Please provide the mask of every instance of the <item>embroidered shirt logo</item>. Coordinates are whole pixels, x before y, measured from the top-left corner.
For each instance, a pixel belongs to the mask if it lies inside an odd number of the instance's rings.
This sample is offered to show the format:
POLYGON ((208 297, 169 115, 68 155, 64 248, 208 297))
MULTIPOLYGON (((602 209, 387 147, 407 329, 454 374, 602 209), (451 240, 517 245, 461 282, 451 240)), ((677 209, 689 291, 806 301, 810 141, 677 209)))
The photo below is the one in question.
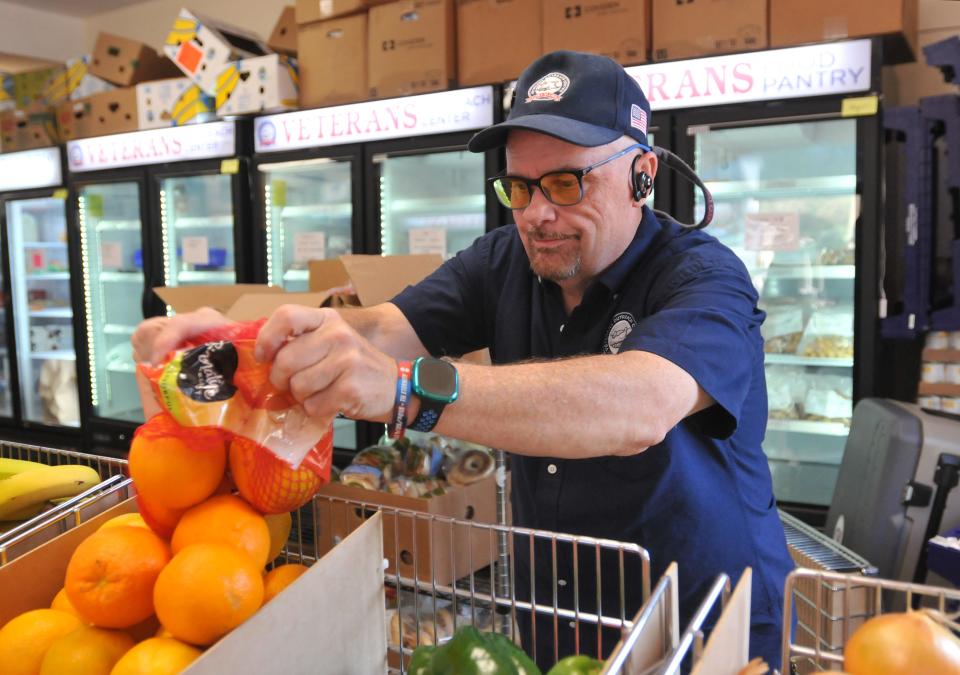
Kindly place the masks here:
POLYGON ((624 341, 637 323, 633 315, 627 312, 621 312, 614 316, 607 331, 603 346, 603 353, 612 354, 618 354, 624 341))
POLYGON ((528 94, 526 99, 526 103, 537 101, 560 101, 570 84, 570 80, 565 74, 558 72, 552 72, 545 75, 532 84, 528 90, 528 94))

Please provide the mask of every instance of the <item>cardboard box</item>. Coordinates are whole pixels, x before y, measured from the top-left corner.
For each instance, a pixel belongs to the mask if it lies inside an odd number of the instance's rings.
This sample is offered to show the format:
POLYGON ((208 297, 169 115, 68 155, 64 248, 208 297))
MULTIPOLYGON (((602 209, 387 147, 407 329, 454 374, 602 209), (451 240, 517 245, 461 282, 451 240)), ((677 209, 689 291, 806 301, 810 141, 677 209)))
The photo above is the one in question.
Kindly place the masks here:
POLYGON ((308 108, 347 103, 366 99, 368 95, 367 74, 367 36, 368 22, 366 13, 300 26, 297 31, 298 59, 300 74, 300 108, 308 108))
POLYGON ((278 53, 285 54, 291 56, 296 56, 297 52, 297 26, 295 18, 295 7, 291 5, 284 8, 267 42, 269 48, 278 53))
POLYGON ((397 2, 371 8, 369 12, 368 53, 368 84, 370 97, 383 98, 448 89, 455 79, 456 39, 453 0, 402 0, 397 2))
POLYGON ((332 292, 330 304, 369 307, 388 301, 409 285, 416 284, 441 266, 443 261, 439 255, 428 254, 386 256, 372 255, 345 255, 333 260, 314 260, 309 262, 309 287, 312 292, 332 292), (342 292, 347 287, 352 289, 353 293, 342 292))
MULTIPOLYGON (((208 649, 182 673, 189 675, 219 675, 226 673, 306 672, 322 663, 324 672, 387 672, 386 619, 384 593, 382 518, 376 515, 314 564, 286 590, 261 608, 257 613, 208 649)), ((108 519, 136 510, 135 500, 129 499, 14 560, 0 569, 0 586, 3 590, 4 603, 0 603, 0 625, 29 610, 47 607, 63 585, 67 564, 75 548, 108 519)))
POLYGON ((371 7, 392 2, 394 0, 296 0, 295 15, 296 23, 302 25, 361 12, 371 7))
POLYGON ((146 81, 176 76, 177 70, 170 60, 159 54, 151 47, 142 43, 108 33, 100 32, 89 65, 89 72, 113 84, 124 87, 146 81))
POLYGON ((16 104, 13 85, 14 85, 13 76, 6 74, 0 74, 0 112, 15 108, 16 104))
MULTIPOLYGON (((388 561, 387 574, 400 574, 405 577, 445 585, 488 565, 496 555, 497 549, 487 529, 445 523, 431 522, 425 518, 416 519, 413 515, 384 513, 383 554, 388 561)), ((451 486, 444 494, 426 498, 409 497, 334 483, 322 487, 315 501, 317 507, 318 553, 324 554, 341 538, 347 536, 373 514, 374 510, 365 511, 353 503, 346 503, 323 498, 330 497, 366 504, 486 524, 496 523, 496 494, 495 475, 467 486, 451 486)))
POLYGON ((214 99, 206 94, 189 78, 180 77, 138 84, 136 88, 138 129, 148 129, 183 125, 189 123, 199 123, 213 120, 216 116, 214 99))
POLYGON ((624 65, 636 64, 647 61, 650 41, 650 0, 613 0, 588 4, 573 4, 566 0, 543 0, 543 53, 562 49, 592 52, 608 56, 624 65))
POLYGON ((230 63, 238 60, 270 54, 270 48, 256 35, 248 31, 200 16, 185 8, 180 11, 163 49, 167 56, 208 95, 216 96, 218 77, 230 63))
POLYGON ((26 109, 16 109, 3 111, 0 115, 0 151, 5 152, 19 151, 56 145, 59 141, 55 118, 55 111, 42 103, 34 103, 26 109))
POLYGON ((222 116, 252 113, 272 113, 296 109, 298 104, 298 93, 299 79, 294 58, 279 54, 270 55, 240 60, 229 64, 218 76, 215 93, 217 113, 222 116))
POLYGON ((48 81, 64 72, 64 66, 54 66, 2 76, 4 80, 3 87, 4 92, 0 96, 0 100, 7 99, 12 101, 14 105, 8 107, 14 107, 25 109, 37 103, 46 104, 46 86, 48 81))
POLYGON ((542 6, 540 2, 525 0, 457 0, 457 61, 458 83, 462 86, 505 82, 515 78, 542 53, 542 6), (491 49, 491 38, 495 34, 497 41, 497 49, 491 49))
POLYGON ((46 82, 44 96, 49 105, 58 106, 66 100, 77 100, 110 90, 116 86, 103 79, 92 74, 88 69, 92 56, 86 56, 68 60, 63 70, 58 72, 46 82))
POLYGON ((877 0, 868 3, 852 0, 770 0, 770 47, 779 47, 841 39, 875 36, 884 36, 884 58, 887 63, 913 61, 918 54, 917 40, 918 9, 916 0, 877 0))
POLYGON ((77 101, 69 101, 58 107, 57 119, 63 141, 133 131, 138 129, 137 91, 135 87, 124 87, 105 92, 77 101))
POLYGON ((652 52, 654 60, 659 61, 761 49, 767 48, 769 43, 767 27, 767 0, 688 0, 680 5, 674 0, 652 0, 652 24, 655 28, 652 33, 652 52))

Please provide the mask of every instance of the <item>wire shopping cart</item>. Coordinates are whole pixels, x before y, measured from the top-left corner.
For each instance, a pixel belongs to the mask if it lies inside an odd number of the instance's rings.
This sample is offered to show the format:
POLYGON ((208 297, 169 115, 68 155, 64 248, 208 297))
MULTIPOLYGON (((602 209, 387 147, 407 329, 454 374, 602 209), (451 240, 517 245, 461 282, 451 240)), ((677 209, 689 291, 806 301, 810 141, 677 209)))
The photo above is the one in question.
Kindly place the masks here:
POLYGON ((917 603, 947 613, 952 603, 960 602, 960 590, 854 575, 804 569, 793 570, 787 579, 785 590, 785 616, 790 616, 795 606, 798 614, 798 622, 795 634, 791 639, 789 624, 785 625, 782 644, 784 669, 790 664, 794 672, 803 675, 820 671, 843 669, 843 647, 857 628, 873 616, 913 606, 917 603))
POLYGON ((0 457, 38 462, 49 465, 80 464, 89 466, 97 470, 102 480, 99 484, 0 534, 0 565, 4 565, 60 534, 98 514, 132 494, 132 484, 127 475, 127 462, 123 459, 87 454, 65 449, 49 448, 0 440, 0 457))

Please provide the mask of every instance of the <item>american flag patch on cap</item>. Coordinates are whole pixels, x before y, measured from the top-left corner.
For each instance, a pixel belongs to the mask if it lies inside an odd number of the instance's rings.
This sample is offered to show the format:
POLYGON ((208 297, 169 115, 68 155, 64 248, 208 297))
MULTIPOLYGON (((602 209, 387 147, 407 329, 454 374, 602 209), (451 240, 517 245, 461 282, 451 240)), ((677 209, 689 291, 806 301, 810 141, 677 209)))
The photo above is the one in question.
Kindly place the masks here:
POLYGON ((638 104, 632 104, 631 109, 630 122, 631 126, 639 130, 646 135, 647 131, 647 113, 638 104))

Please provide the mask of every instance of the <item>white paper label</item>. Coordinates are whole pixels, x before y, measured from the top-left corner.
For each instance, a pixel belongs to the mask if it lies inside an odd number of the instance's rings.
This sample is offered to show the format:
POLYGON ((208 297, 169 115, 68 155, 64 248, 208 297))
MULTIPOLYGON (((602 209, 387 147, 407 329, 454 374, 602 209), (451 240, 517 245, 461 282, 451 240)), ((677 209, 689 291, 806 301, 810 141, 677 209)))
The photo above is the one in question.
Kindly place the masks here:
POLYGON ((768 311, 767 317, 763 324, 762 331, 765 338, 770 338, 789 335, 803 332, 803 311, 799 308, 784 308, 782 309, 772 309, 768 311))
POLYGON ((850 399, 844 397, 832 390, 814 389, 808 393, 804 402, 804 412, 808 415, 814 415, 830 419, 840 419, 850 417, 852 410, 852 403, 850 399))
POLYGON ((297 232, 294 237, 294 261, 298 263, 304 263, 313 260, 322 260, 326 258, 325 245, 325 232, 297 232))
POLYGON ((209 245, 208 238, 201 236, 187 236, 182 238, 183 257, 183 261, 189 264, 202 265, 209 265, 209 245))
POLYGON ((764 250, 781 251, 793 251, 799 247, 799 215, 795 213, 748 213, 745 218, 745 249, 752 251, 764 250))
POLYGON ((104 269, 115 270, 123 268, 123 245, 119 242, 113 242, 105 241, 100 243, 101 265, 104 269))
POLYGON ((852 337, 854 328, 853 325, 853 314, 852 310, 846 311, 841 310, 832 312, 824 311, 813 315, 807 328, 806 335, 811 337, 822 336, 831 336, 852 337))
POLYGON ((409 230, 409 254, 439 254, 441 257, 446 258, 447 252, 446 229, 441 227, 431 227, 427 228, 418 228, 409 230))

